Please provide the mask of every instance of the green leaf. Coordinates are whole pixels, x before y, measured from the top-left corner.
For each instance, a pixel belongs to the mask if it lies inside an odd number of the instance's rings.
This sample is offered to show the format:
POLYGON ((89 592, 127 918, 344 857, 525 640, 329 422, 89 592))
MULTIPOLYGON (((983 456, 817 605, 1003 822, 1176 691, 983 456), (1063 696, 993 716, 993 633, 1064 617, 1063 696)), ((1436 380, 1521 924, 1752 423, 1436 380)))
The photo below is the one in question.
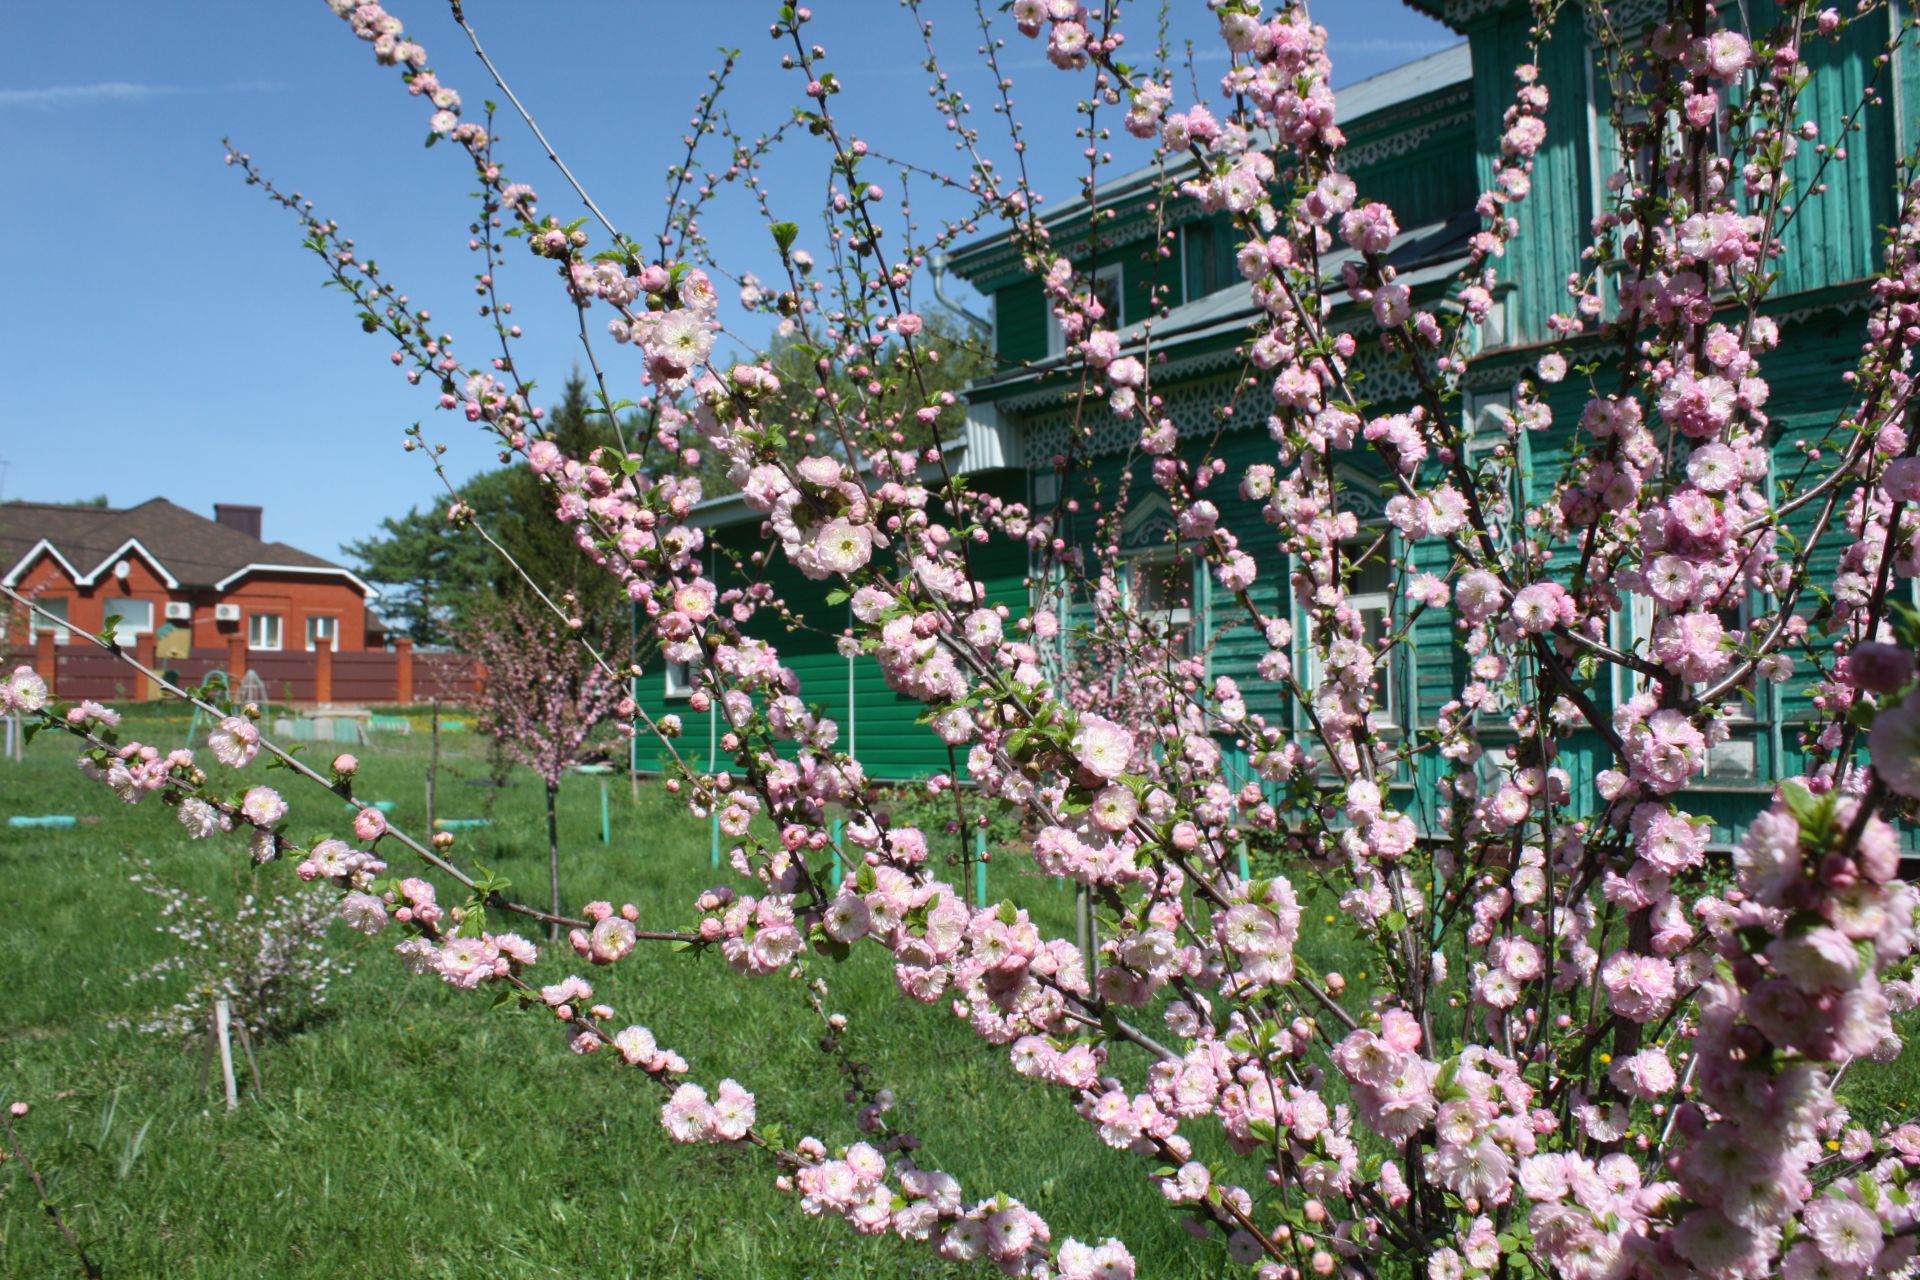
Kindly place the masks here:
POLYGON ((778 248, 783 257, 788 254, 797 237, 799 228, 796 223, 783 221, 771 225, 770 230, 778 248))
POLYGON ((1787 780, 1780 784, 1780 794, 1793 816, 1803 825, 1810 825, 1815 821, 1819 806, 1819 801, 1804 784, 1794 780, 1787 780))

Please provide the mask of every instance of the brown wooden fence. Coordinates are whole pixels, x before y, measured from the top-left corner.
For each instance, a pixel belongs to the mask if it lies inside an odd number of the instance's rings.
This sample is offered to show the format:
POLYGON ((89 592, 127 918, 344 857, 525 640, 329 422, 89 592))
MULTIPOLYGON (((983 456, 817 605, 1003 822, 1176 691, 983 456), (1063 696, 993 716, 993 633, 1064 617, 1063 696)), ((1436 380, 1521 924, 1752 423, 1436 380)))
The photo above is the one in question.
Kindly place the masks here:
MULTIPOLYGON (((454 653, 413 653, 409 641, 402 639, 390 650, 335 653, 328 651, 263 652, 246 649, 243 640, 224 648, 193 648, 185 657, 157 658, 151 634, 137 637, 133 656, 178 684, 200 684, 214 671, 224 671, 238 683, 248 672, 258 676, 272 704, 408 704, 436 699, 464 703, 476 700, 486 673, 477 659, 454 653)), ((43 633, 34 647, 0 650, 5 671, 23 663, 32 666, 47 680, 54 696, 64 699, 92 698, 102 701, 152 700, 160 692, 118 657, 85 642, 55 645, 52 633, 43 633)))

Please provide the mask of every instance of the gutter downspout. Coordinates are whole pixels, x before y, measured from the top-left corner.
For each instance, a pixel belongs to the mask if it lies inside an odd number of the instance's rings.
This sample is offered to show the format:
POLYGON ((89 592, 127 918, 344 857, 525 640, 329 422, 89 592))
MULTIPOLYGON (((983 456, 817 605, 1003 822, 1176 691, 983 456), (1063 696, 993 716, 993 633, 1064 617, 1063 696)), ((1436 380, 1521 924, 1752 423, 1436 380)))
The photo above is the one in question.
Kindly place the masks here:
POLYGON ((950 298, 945 291, 943 281, 948 261, 947 255, 943 252, 937 252, 929 258, 929 269, 933 295, 943 308, 956 316, 981 335, 990 335, 992 331, 992 322, 973 313, 950 298))

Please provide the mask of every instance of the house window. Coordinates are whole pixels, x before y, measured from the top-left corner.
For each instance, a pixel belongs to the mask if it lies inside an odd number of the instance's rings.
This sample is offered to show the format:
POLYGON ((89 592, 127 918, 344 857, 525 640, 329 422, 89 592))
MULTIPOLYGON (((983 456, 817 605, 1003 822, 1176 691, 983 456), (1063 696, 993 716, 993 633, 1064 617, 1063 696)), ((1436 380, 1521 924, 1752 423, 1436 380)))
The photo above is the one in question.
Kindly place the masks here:
MULTIPOLYGON (((1101 305, 1102 315, 1096 323, 1097 327, 1118 330, 1124 326, 1124 269, 1121 263, 1116 263, 1098 268, 1092 279, 1091 296, 1101 305)), ((1051 305, 1048 309, 1048 357, 1058 357, 1065 352, 1065 337, 1058 318, 1051 305)))
POLYGON ((29 613, 28 635, 30 642, 43 632, 52 632, 55 645, 65 645, 70 641, 68 628, 70 600, 64 597, 35 600, 35 604, 58 619, 58 623, 49 621, 39 613, 29 613))
POLYGON ((280 651, 283 643, 282 617, 278 614, 254 613, 249 616, 248 643, 250 649, 265 651, 280 651))
POLYGON ((1495 465, 1494 453, 1504 446, 1511 453, 1517 451, 1518 457, 1496 464, 1505 468, 1504 509, 1486 511, 1489 529, 1497 544, 1505 546, 1515 512, 1524 508, 1526 500, 1527 433, 1523 431, 1508 432, 1513 406, 1512 391, 1469 393, 1463 400, 1463 433, 1467 468, 1477 475, 1483 465, 1495 465))
MULTIPOLYGON (((1397 676, 1402 655, 1399 646, 1379 660, 1380 645, 1393 631, 1394 582, 1391 558, 1392 538, 1381 544, 1382 528, 1370 527, 1340 544, 1340 564, 1347 583, 1346 603, 1360 616, 1362 643, 1377 657, 1375 707, 1370 718, 1376 732, 1393 729, 1400 721, 1400 699, 1397 676)), ((1300 630, 1304 661, 1300 665, 1303 691, 1309 698, 1324 678, 1320 648, 1302 625, 1300 630)))
POLYGON ((1169 640, 1177 654, 1190 655, 1195 651, 1194 618, 1195 583, 1193 560, 1174 550, 1136 554, 1127 561, 1127 587, 1131 609, 1143 625, 1169 640))
POLYGON ((333 616, 310 616, 306 623, 306 649, 312 652, 323 646, 331 650, 338 651, 338 618, 333 616))
POLYGON ((120 638, 150 633, 153 629, 154 607, 152 601, 123 598, 110 598, 104 603, 103 614, 105 626, 111 628, 120 638))
MULTIPOLYGON (((1756 747, 1751 733, 1744 733, 1770 717, 1767 701, 1773 693, 1756 672, 1729 691, 1720 704, 1724 709, 1723 719, 1735 730, 1732 737, 1711 749, 1703 776, 1718 782, 1753 782, 1756 778, 1756 747)), ((1643 657, 1650 657, 1656 617, 1656 603, 1642 591, 1633 593, 1619 618, 1621 646, 1643 657)), ((1751 625, 1750 601, 1743 595, 1738 602, 1713 611, 1727 636, 1745 632, 1751 625)), ((1648 689, 1647 677, 1623 669, 1616 669, 1616 700, 1621 700, 1648 689)), ((1703 692, 1711 682, 1697 682, 1691 687, 1695 693, 1703 692)), ((1735 653, 1733 663, 1746 661, 1735 653)))
POLYGON ((670 661, 665 664, 665 697, 679 699, 690 698, 694 690, 694 673, 691 663, 670 661))
POLYGON ((1216 228, 1210 220, 1185 224, 1181 229, 1182 251, 1182 302, 1192 301, 1210 295, 1223 287, 1220 258, 1218 253, 1216 228))

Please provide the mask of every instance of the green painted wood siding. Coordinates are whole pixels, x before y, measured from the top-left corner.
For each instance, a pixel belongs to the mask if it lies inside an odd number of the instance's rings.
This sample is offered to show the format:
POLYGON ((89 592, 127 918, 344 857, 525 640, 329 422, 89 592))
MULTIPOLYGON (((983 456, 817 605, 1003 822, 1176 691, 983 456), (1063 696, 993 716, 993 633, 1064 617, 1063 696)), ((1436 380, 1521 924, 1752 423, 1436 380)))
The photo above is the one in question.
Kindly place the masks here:
POLYGON ((995 294, 994 307, 996 354, 1002 362, 1010 365, 1043 359, 1047 355, 1048 310, 1041 283, 1037 278, 1028 278, 1001 289, 995 294))
MULTIPOLYGON (((1546 142, 1535 157, 1531 195, 1511 210, 1520 225, 1519 235, 1497 266, 1501 282, 1515 287, 1507 305, 1508 341, 1525 344, 1547 338, 1546 318, 1567 305, 1566 276, 1579 267, 1579 249, 1586 241, 1592 203, 1587 122, 1587 45, 1579 6, 1566 5, 1540 55, 1541 78, 1549 90, 1546 142)), ((1525 6, 1504 8, 1477 21, 1470 27, 1477 143, 1477 179, 1480 190, 1490 187, 1501 162, 1502 117, 1515 95, 1514 69, 1528 58, 1530 17, 1525 6)))
MULTIPOLYGON (((1898 138, 1891 98, 1897 91, 1892 70, 1883 72, 1878 84, 1888 102, 1861 111, 1856 132, 1843 132, 1848 115, 1858 106, 1873 70, 1872 60, 1890 36, 1885 13, 1854 22, 1838 41, 1809 40, 1804 45, 1814 75, 1801 104, 1801 116, 1818 122, 1819 142, 1845 147, 1846 159, 1823 163, 1814 143, 1804 141, 1789 168, 1795 186, 1789 197, 1800 206, 1783 235, 1786 251, 1775 293, 1781 295, 1815 290, 1870 276, 1878 267, 1883 229, 1895 216, 1894 183, 1898 138), (1827 187, 1825 194, 1809 194, 1816 179, 1827 187)), ((1755 24, 1771 22, 1778 6, 1766 0, 1755 0, 1755 24)))
MULTIPOLYGON (((877 662, 864 655, 849 659, 839 654, 837 636, 851 621, 847 606, 826 601, 837 583, 812 581, 797 571, 760 532, 758 521, 710 531, 709 573, 722 590, 764 580, 788 603, 796 621, 791 630, 772 612, 762 611, 743 630, 773 645, 801 682, 800 697, 836 721, 840 728, 839 748, 857 755, 873 778, 888 780, 922 778, 949 768, 948 749, 918 719, 924 707, 889 688, 877 662), (771 564, 755 569, 745 557, 762 548, 771 551, 771 564)), ((635 699, 650 716, 677 713, 686 719, 682 756, 696 768, 707 768, 713 731, 712 715, 693 716, 685 700, 666 697, 664 664, 656 657, 633 682, 635 699)), ((1026 553, 1022 545, 1000 539, 973 550, 972 565, 990 604, 1006 604, 1016 618, 1027 608, 1026 553)), ((974 488, 1020 502, 1026 499, 1026 475, 1015 470, 968 478, 974 488)), ((667 752, 656 743, 636 741, 634 767, 656 772, 668 766, 667 752)))

